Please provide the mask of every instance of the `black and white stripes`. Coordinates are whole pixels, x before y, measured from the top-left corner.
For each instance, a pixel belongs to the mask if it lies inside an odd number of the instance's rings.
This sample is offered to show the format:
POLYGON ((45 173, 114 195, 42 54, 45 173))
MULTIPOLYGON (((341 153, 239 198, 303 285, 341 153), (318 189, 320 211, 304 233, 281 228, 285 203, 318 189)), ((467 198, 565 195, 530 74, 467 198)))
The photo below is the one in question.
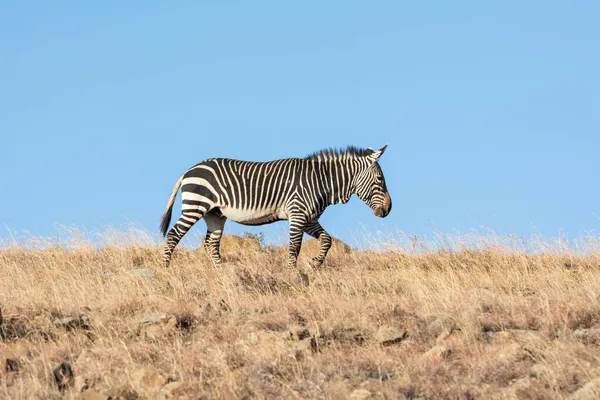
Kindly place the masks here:
POLYGON ((391 210, 392 204, 381 169, 377 161, 385 151, 387 145, 380 150, 349 148, 342 150, 324 150, 304 158, 291 158, 265 162, 253 162, 219 158, 208 159, 187 170, 176 183, 162 219, 161 229, 166 238, 164 253, 164 264, 168 266, 174 249, 185 234, 199 219, 204 218, 208 227, 204 247, 214 263, 218 265, 221 261, 219 246, 225 223, 227 219, 246 225, 261 225, 287 219, 290 225, 289 262, 290 267, 296 266, 304 232, 321 241, 320 254, 312 260, 317 267, 322 264, 331 245, 331 237, 317 221, 328 205, 348 202, 354 193, 374 210, 375 216, 386 217, 391 210), (175 198, 180 187, 182 191, 182 213, 175 225, 168 230, 175 198))

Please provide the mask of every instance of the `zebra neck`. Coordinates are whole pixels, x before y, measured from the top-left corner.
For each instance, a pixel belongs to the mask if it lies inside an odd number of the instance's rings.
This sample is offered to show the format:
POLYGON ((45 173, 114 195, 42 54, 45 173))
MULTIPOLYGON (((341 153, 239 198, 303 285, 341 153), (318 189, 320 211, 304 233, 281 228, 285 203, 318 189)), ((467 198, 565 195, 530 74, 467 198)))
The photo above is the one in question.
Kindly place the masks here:
POLYGON ((353 193, 352 189, 354 172, 351 163, 345 163, 341 161, 332 161, 334 162, 323 163, 322 165, 324 193, 326 196, 326 202, 331 205, 338 204, 344 204, 348 202, 353 193))

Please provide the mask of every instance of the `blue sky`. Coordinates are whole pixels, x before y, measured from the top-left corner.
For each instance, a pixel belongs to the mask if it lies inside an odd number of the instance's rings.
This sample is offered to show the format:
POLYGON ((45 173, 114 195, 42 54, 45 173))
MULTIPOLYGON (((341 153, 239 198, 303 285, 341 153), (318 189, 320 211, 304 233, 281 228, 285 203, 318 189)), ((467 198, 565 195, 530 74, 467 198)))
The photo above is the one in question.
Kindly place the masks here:
MULTIPOLYGON (((375 148, 390 143, 381 163, 395 205, 389 217, 380 221, 359 199, 327 209, 321 223, 333 234, 349 241, 364 230, 424 235, 436 231, 463 231, 484 226, 508 233, 576 236, 598 228, 600 208, 598 151, 600 147, 600 2, 591 1, 458 1, 406 2, 394 1, 296 2, 181 2, 132 1, 76 2, 4 1, 0 7, 0 146, 0 224, 13 231, 26 230, 36 235, 55 235, 57 223, 93 229, 136 222, 157 235, 159 221, 174 183, 184 170, 205 158, 218 156, 254 160, 302 156, 324 147, 353 145, 375 148)), ((230 222, 225 229, 231 233, 264 231, 268 241, 283 237, 288 225, 281 223, 252 229, 230 222)), ((193 230, 203 235, 206 226, 201 221, 193 230)))

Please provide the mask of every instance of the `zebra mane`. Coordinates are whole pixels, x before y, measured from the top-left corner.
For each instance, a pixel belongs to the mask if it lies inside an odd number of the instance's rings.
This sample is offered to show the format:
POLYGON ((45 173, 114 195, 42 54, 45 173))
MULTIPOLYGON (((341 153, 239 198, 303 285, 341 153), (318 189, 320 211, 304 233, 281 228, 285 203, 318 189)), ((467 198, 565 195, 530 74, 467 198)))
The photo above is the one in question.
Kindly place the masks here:
POLYGON ((344 156, 359 157, 366 156, 371 154, 375 151, 372 148, 364 149, 353 146, 349 146, 345 149, 337 149, 333 148, 325 149, 312 153, 305 157, 306 160, 315 160, 332 159, 344 156))

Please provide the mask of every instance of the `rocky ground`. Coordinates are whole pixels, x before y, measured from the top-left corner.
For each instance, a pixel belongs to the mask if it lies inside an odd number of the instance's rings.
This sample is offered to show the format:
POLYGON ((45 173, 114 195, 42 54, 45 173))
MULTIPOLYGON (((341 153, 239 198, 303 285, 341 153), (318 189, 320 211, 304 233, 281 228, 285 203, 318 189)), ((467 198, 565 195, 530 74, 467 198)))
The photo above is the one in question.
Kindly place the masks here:
POLYGON ((218 269, 211 266, 203 250, 179 250, 170 269, 161 268, 159 247, 94 248, 83 245, 74 250, 55 247, 36 252, 11 246, 0 252, 0 398, 74 398, 97 399, 187 398, 476 399, 600 399, 600 253, 577 257, 565 251, 541 255, 526 255, 520 251, 498 250, 424 253, 351 251, 338 242, 325 267, 312 271, 305 259, 315 252, 316 244, 305 245, 299 270, 288 270, 285 265, 285 252, 233 238, 224 241, 223 253, 227 263, 218 269))

